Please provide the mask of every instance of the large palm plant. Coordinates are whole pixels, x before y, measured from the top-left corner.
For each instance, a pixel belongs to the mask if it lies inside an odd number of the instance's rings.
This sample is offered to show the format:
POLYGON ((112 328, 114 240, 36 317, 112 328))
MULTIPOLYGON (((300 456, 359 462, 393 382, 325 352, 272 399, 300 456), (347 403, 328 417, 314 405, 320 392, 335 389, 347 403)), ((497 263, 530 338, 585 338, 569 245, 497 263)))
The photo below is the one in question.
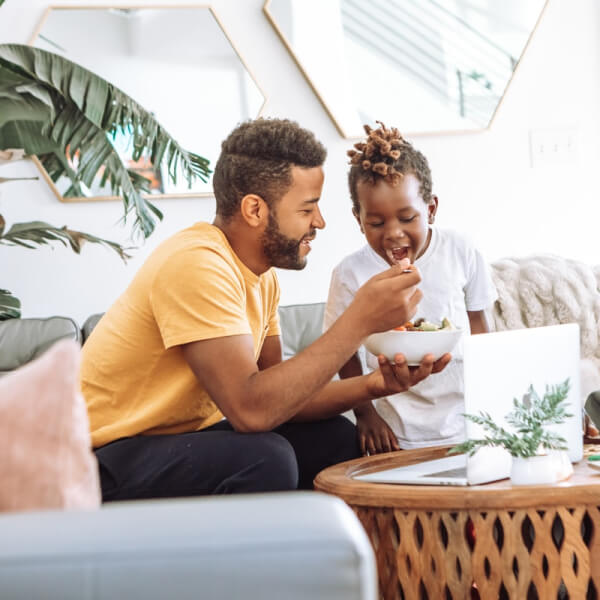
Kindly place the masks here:
MULTIPOLYGON (((170 179, 175 183, 179 173, 190 184, 197 176, 205 181, 210 172, 207 159, 183 149, 161 126, 152 115, 114 85, 63 57, 38 48, 15 44, 0 44, 0 150, 23 149, 26 155, 36 155, 53 180, 65 175, 71 181, 70 194, 81 195, 81 184, 89 186, 101 171, 101 185, 110 185, 112 194, 123 197, 124 219, 134 213, 133 233, 147 239, 163 214, 141 194, 148 189, 148 180, 126 167, 111 141, 117 133, 126 133, 132 140, 131 159, 147 157, 155 167, 164 163, 170 179)), ((118 244, 85 233, 57 227, 38 221, 14 224, 8 231, 4 229, 4 220, 0 214, 0 244, 19 245, 31 248, 58 241, 79 252, 82 240, 104 244, 126 259, 125 250, 118 244)), ((20 302, 9 292, 0 289, 0 319, 20 316, 20 302)))

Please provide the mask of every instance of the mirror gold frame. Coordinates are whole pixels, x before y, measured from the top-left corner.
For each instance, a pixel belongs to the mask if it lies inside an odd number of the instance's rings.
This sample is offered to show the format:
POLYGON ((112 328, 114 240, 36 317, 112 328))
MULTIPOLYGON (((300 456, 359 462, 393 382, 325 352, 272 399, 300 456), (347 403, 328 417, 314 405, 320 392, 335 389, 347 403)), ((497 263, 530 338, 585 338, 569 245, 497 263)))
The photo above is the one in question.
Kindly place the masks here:
MULTIPOLYGON (((330 98, 326 99, 324 94, 303 62, 280 26, 272 10, 273 0, 265 0, 263 6, 263 12, 289 53, 338 131, 343 138, 350 139, 357 139, 362 137, 362 123, 355 133, 342 123, 340 115, 345 110, 336 111, 336 107, 332 105, 330 98)), ((521 61, 527 50, 543 16, 547 7, 549 0, 540 0, 540 8, 532 27, 527 29, 528 33, 523 44, 502 91, 498 96, 497 102, 486 125, 477 126, 466 128, 457 127, 439 128, 434 127, 430 130, 416 129, 411 129, 410 125, 401 129, 403 134, 413 136, 462 134, 480 132, 490 128, 507 94, 521 61)), ((343 72, 346 63, 341 59, 335 67, 343 72)), ((356 101, 356 114, 360 108, 356 101)), ((303 24, 308 24, 309 20, 305 18, 303 24)), ((312 19, 318 19, 318 15, 314 14, 312 19)), ((319 41, 312 38, 315 45, 319 41)), ((400 126, 396 121, 395 126, 400 126)))
MULTIPOLYGON (((257 117, 261 115, 267 100, 265 93, 246 63, 220 19, 212 6, 208 4, 158 4, 154 5, 52 5, 47 7, 29 40, 28 44, 33 46, 40 35, 50 15, 55 11, 68 11, 105 10, 150 9, 154 10, 167 9, 171 10, 184 9, 204 9, 208 11, 221 31, 251 82, 256 86, 256 90, 262 99, 256 115, 257 117)), ((59 201, 66 203, 101 201, 116 201, 123 200, 120 196, 108 195, 97 195, 86 197, 64 197, 37 157, 33 156, 31 158, 59 201)), ((141 194, 146 198, 152 200, 172 198, 187 198, 214 197, 212 189, 208 191, 172 192, 141 194)), ((206 149, 198 148, 198 153, 205 156, 206 149)), ((211 159, 210 169, 214 168, 214 163, 211 159)), ((66 57, 77 62, 77 58, 71 59, 67 53, 66 57)), ((193 147, 189 150, 196 151, 193 147)))

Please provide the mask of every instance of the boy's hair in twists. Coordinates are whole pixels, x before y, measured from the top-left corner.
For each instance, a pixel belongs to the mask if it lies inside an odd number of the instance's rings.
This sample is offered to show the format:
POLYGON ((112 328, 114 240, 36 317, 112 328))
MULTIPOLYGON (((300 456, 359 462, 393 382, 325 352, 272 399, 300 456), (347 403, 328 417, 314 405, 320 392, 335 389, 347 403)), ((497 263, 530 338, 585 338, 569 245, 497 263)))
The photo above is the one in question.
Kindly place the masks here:
POLYGON ((357 185, 359 181, 370 182, 374 185, 380 180, 384 180, 393 185, 406 174, 412 174, 420 181, 420 194, 427 205, 432 201, 432 180, 431 173, 427 160, 424 155, 404 139, 397 128, 388 129, 382 122, 376 121, 380 126, 376 130, 367 125, 363 125, 368 137, 365 142, 355 143, 354 148, 347 152, 351 166, 348 176, 349 187, 353 205, 355 212, 360 212, 360 207, 357 191, 357 185))
POLYGON ((261 196, 270 208, 285 193, 292 183, 291 167, 296 166, 308 168, 322 166, 326 156, 326 149, 316 138, 313 133, 300 127, 296 122, 285 119, 258 118, 244 122, 237 126, 222 143, 222 150, 214 170, 213 185, 216 201, 216 213, 228 221, 239 209, 241 200, 245 195, 254 194, 261 196))

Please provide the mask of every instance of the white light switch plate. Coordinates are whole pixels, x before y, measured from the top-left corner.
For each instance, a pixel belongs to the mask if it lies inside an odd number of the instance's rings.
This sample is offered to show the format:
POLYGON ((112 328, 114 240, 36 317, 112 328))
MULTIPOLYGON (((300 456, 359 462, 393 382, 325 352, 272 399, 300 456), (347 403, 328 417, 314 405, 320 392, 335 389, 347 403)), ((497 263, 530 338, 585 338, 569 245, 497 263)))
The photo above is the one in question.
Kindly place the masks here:
POLYGON ((542 129, 530 130, 530 158, 532 167, 537 167, 547 165, 570 164, 577 162, 578 130, 575 128, 566 128, 560 128, 542 129))

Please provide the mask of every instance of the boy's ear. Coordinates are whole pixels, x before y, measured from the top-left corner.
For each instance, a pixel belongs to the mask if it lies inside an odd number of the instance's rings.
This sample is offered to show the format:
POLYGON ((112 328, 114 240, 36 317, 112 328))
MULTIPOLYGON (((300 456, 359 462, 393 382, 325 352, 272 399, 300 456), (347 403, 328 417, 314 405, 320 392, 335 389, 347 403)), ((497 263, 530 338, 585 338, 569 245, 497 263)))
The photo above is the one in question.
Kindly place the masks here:
POLYGON ((268 221, 269 208, 264 200, 259 196, 255 194, 247 194, 241 199, 240 206, 240 211, 243 218, 251 227, 259 227, 268 221))
POLYGON ((352 208, 352 213, 356 220, 359 225, 360 230, 364 235, 364 230, 360 219, 360 215, 357 212, 355 208, 352 208))
POLYGON ((432 199, 428 206, 428 222, 429 224, 433 224, 435 220, 435 216, 437 211, 439 199, 438 199, 437 195, 432 195, 432 199))

